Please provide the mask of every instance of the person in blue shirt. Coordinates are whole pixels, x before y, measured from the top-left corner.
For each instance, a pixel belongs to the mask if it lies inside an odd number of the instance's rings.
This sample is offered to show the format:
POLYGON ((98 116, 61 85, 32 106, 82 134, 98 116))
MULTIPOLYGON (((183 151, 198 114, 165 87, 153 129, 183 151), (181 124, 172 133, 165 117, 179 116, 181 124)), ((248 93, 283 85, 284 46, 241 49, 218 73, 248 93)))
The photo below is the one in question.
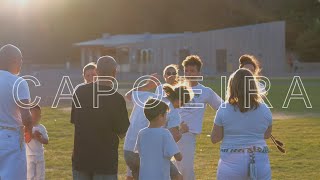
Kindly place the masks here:
POLYGON ((226 179, 233 180, 233 179, 240 180, 255 179, 264 180, 271 179, 271 171, 268 154, 268 148, 265 139, 270 138, 272 129, 272 114, 268 107, 263 103, 258 91, 257 83, 252 73, 246 69, 240 68, 230 76, 228 84, 227 95, 226 102, 219 107, 214 120, 214 124, 211 136, 211 140, 214 144, 222 141, 220 148, 220 158, 218 166, 217 175, 218 180, 226 179))

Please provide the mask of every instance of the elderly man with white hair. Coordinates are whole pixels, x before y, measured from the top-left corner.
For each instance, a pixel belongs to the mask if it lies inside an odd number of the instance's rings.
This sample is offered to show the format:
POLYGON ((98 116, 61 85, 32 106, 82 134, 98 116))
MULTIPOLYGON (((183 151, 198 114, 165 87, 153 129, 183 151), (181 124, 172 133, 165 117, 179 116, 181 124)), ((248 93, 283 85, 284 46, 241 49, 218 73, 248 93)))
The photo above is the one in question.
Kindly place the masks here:
POLYGON ((30 143, 32 131, 31 116, 29 108, 22 106, 28 104, 29 104, 30 98, 29 88, 27 82, 18 76, 19 75, 22 63, 22 55, 20 50, 14 46, 9 44, 4 46, 0 49, 0 122, 0 180, 20 180, 27 179, 27 171, 26 156, 25 141, 30 143), (26 135, 24 139, 24 134, 26 135))

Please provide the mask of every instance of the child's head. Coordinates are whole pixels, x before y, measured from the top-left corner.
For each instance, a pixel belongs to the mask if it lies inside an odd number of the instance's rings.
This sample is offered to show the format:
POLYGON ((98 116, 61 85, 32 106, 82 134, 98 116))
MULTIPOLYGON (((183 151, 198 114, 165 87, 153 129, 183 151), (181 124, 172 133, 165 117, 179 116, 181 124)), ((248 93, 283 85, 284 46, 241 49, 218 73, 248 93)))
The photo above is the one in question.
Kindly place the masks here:
POLYGON ((32 121, 33 125, 34 125, 38 124, 41 118, 41 107, 38 105, 33 106, 31 109, 30 107, 30 111, 32 116, 32 121))
POLYGON ((94 76, 97 76, 96 69, 96 64, 92 62, 90 63, 88 63, 83 69, 83 76, 85 83, 90 83, 94 81, 94 76))
POLYGON ((167 97, 170 101, 173 104, 174 108, 179 108, 184 105, 184 104, 189 102, 191 98, 191 94, 187 88, 188 87, 181 85, 177 85, 179 86, 174 87, 170 85, 165 85, 164 84, 163 89, 165 92, 167 97))
POLYGON ((147 119, 149 120, 150 124, 155 124, 159 126, 160 127, 165 125, 166 123, 166 116, 167 112, 169 109, 168 105, 162 101, 152 98, 148 100, 147 101, 144 108, 144 113, 147 119))

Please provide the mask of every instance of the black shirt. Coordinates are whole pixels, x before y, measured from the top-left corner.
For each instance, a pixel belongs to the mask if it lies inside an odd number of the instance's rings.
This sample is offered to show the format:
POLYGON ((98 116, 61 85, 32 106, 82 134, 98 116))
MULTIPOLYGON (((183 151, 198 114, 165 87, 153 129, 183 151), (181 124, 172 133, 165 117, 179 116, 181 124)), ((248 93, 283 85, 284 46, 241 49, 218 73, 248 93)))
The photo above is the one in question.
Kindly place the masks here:
POLYGON ((128 114, 123 96, 113 90, 108 86, 97 85, 95 82, 78 87, 73 98, 74 100, 72 104, 71 121, 75 126, 74 148, 73 157, 73 166, 75 170, 87 172, 91 173, 108 174, 108 175, 117 174, 118 168, 118 156, 119 134, 125 134, 128 128, 129 124, 128 114), (111 91, 112 95, 104 96, 99 95, 98 108, 94 108, 93 103, 94 97, 97 97, 97 90, 99 90, 99 94, 106 94, 100 91, 111 91), (76 94, 82 108, 76 108, 75 103, 77 103, 75 96, 76 94))

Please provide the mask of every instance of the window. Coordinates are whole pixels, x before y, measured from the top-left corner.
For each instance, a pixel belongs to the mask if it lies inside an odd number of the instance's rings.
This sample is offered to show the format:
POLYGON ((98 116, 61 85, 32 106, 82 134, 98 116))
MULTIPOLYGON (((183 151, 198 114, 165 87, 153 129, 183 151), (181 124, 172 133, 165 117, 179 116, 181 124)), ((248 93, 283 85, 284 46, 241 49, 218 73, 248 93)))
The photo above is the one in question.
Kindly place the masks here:
POLYGON ((137 55, 136 57, 138 64, 148 64, 152 62, 153 54, 152 49, 140 49, 138 50, 137 51, 137 55))

